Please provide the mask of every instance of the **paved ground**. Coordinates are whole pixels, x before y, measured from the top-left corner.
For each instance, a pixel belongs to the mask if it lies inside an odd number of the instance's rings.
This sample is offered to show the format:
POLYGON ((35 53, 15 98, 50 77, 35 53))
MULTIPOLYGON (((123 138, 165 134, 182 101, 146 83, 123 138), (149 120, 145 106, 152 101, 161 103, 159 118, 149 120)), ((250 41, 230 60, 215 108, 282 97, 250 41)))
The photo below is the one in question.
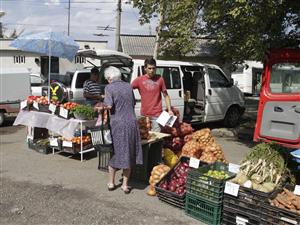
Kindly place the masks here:
MULTIPOLYGON (((59 224, 63 225, 76 224, 94 225, 99 224, 200 224, 201 223, 185 215, 184 212, 159 201, 156 197, 150 197, 146 195, 147 185, 131 182, 134 189, 130 195, 126 195, 119 189, 109 193, 106 189, 106 173, 97 170, 97 159, 93 153, 85 155, 85 161, 81 163, 79 157, 70 158, 66 155, 44 155, 28 149, 25 140, 25 127, 12 127, 10 122, 5 127, 0 127, 1 142, 0 149, 1 168, 0 173, 1 177, 0 224, 6 225, 41 224, 46 225, 59 224)), ((216 140, 223 147, 225 155, 230 162, 237 163, 242 159, 252 144, 251 137, 253 130, 253 119, 256 115, 246 114, 239 128, 230 130, 224 129, 217 124, 208 124, 214 129, 214 133, 218 136, 216 140)))

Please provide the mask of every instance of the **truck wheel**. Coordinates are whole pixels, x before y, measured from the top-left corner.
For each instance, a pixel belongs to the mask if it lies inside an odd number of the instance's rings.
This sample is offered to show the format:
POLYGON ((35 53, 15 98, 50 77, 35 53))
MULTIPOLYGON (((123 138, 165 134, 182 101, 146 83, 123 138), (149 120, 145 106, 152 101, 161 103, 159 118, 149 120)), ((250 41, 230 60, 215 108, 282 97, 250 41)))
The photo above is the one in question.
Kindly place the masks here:
POLYGON ((0 112, 0 125, 1 127, 4 122, 5 116, 4 117, 4 112, 0 112))
POLYGON ((224 121, 225 122, 223 122, 226 127, 232 128, 237 126, 239 122, 240 116, 240 112, 238 108, 239 107, 233 106, 229 108, 225 116, 224 121))

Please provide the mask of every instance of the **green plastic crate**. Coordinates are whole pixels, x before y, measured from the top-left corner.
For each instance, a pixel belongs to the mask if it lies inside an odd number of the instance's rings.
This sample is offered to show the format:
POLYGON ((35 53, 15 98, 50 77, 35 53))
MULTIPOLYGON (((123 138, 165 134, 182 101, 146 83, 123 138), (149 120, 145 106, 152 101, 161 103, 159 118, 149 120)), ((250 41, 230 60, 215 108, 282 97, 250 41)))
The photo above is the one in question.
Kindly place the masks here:
POLYGON ((216 162, 216 163, 200 167, 198 169, 190 170, 188 174, 187 183, 186 189, 188 194, 189 193, 198 196, 213 203, 222 203, 225 184, 226 181, 232 179, 235 175, 235 174, 228 171, 228 167, 225 163, 216 162), (207 171, 212 170, 223 171, 230 176, 229 177, 225 179, 218 179, 204 175, 207 171))
POLYGON ((185 212, 187 215, 192 217, 207 224, 212 225, 219 225, 221 224, 222 214, 222 204, 218 204, 212 203, 200 197, 187 193, 186 195, 185 212))

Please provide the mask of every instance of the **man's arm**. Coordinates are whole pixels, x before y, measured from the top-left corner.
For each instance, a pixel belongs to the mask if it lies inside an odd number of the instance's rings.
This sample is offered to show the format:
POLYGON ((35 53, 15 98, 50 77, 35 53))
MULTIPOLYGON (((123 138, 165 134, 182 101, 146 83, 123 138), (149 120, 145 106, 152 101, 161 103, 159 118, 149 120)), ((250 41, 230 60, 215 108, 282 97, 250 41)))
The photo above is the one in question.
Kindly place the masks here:
POLYGON ((167 94, 165 95, 164 96, 166 105, 167 109, 167 110, 169 113, 170 114, 174 115, 173 114, 171 108, 171 102, 170 98, 168 94, 167 94))
POLYGON ((83 95, 86 99, 87 98, 95 100, 101 100, 102 99, 101 95, 91 95, 90 93, 86 92, 85 91, 83 95))
POLYGON ((165 85, 165 83, 162 77, 160 78, 161 80, 161 92, 162 92, 165 99, 165 101, 168 113, 171 115, 173 115, 173 113, 171 109, 171 100, 169 95, 168 94, 167 89, 165 85))
POLYGON ((134 80, 133 81, 131 84, 131 87, 134 89, 138 89, 139 87, 139 77, 138 77, 134 80))

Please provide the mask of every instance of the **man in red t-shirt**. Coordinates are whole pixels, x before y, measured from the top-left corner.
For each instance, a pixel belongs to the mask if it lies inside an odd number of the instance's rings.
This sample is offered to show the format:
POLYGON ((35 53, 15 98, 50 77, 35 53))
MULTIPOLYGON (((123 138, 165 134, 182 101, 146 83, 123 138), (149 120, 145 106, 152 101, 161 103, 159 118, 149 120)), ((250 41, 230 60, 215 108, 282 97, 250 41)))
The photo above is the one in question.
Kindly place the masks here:
POLYGON ((173 114, 171 110, 171 102, 163 78, 155 73, 156 69, 156 61, 152 58, 146 59, 144 63, 144 67, 146 74, 139 77, 135 79, 132 83, 132 89, 138 89, 141 96, 141 116, 150 116, 152 123, 152 131, 160 131, 160 128, 156 121, 157 117, 162 113, 162 101, 161 92, 165 99, 167 110, 172 116, 173 114))

